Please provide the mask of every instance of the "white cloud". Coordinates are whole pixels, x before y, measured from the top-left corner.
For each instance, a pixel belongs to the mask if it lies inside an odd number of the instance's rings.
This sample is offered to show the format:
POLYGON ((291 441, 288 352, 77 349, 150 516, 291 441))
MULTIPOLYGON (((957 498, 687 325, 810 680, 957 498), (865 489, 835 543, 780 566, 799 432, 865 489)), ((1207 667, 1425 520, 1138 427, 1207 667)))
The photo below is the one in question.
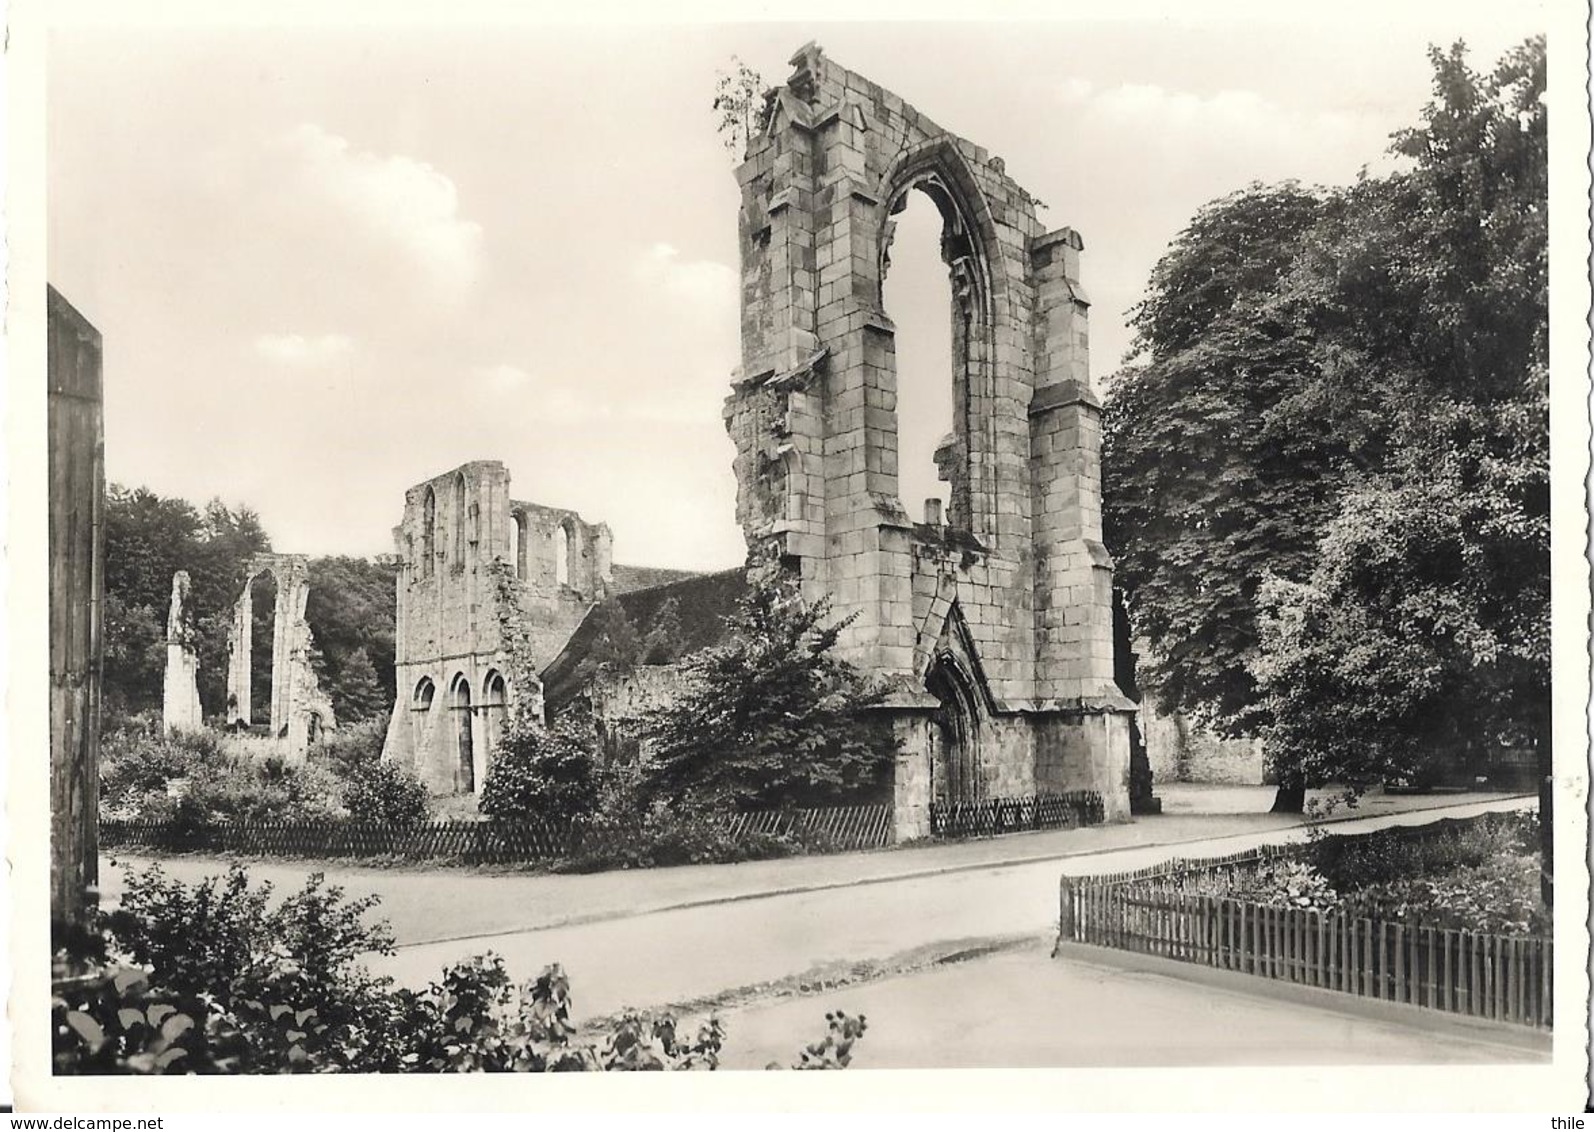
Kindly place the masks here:
POLYGON ((394 244, 447 294, 461 298, 475 281, 480 268, 482 227, 460 216, 455 182, 430 165, 403 155, 386 156, 354 149, 347 140, 308 123, 292 130, 283 140, 305 188, 336 208, 347 222, 361 228, 375 238, 394 244))
POLYGON ((606 402, 589 394, 583 395, 510 363, 500 363, 475 368, 470 375, 477 390, 484 395, 501 398, 514 398, 517 410, 523 410, 533 422, 569 425, 611 419, 614 413, 606 402))
POLYGON ((256 352, 269 360, 282 365, 299 368, 313 368, 330 364, 348 356, 353 351, 353 340, 346 335, 335 333, 311 336, 292 334, 266 334, 258 336, 254 342, 256 352))
POLYGON ((677 248, 662 242, 653 245, 638 258, 634 266, 634 277, 645 286, 680 298, 710 317, 724 317, 728 310, 733 318, 737 308, 739 284, 737 274, 733 268, 717 262, 704 260, 683 261, 677 248))
POLYGON ((1249 89, 1223 89, 1209 95, 1170 89, 1154 84, 1127 83, 1100 89, 1086 79, 1063 80, 1055 89, 1059 101, 1076 109, 1088 125, 1112 137, 1134 137, 1143 148, 1197 163, 1228 158, 1251 159, 1245 173, 1268 177, 1296 175, 1304 180, 1345 181, 1362 162, 1375 162, 1384 148, 1387 129, 1381 115, 1330 109, 1300 110, 1283 105, 1249 89))

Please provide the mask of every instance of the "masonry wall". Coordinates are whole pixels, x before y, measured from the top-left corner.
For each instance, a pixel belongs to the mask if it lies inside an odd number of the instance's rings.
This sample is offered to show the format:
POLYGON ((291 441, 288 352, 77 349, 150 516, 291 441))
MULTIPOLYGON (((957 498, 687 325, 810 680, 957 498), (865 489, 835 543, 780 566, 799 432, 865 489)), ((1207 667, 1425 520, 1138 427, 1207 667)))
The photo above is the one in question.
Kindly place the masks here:
MULTIPOLYGON (((793 56, 791 77, 773 92, 737 177, 741 189, 742 359, 724 415, 736 449, 737 509, 752 557, 799 577, 810 601, 828 595, 837 616, 853 618, 838 647, 844 656, 895 685, 895 726, 926 766, 898 765, 899 793, 939 792, 930 735, 942 703, 926 687, 938 665, 969 691, 959 715, 962 732, 978 737, 979 773, 949 779, 984 792, 1033 789, 1043 762, 1054 780, 1087 778, 1106 795, 1127 788, 1115 779, 1120 752, 1094 750, 1127 742, 1127 729, 1095 717, 1133 710, 1112 681, 1111 561, 1100 541, 1099 405, 1088 387, 1088 300, 1079 282, 1080 237, 1070 229, 1043 230, 1030 195, 1007 175, 1002 159, 940 127, 900 97, 839 66, 811 44, 793 56), (943 217, 942 250, 953 284, 952 440, 936 457, 950 496, 943 523, 913 524, 899 496, 895 328, 881 301, 895 221, 909 191, 928 194, 943 217), (1041 746, 1091 750, 1090 757, 1043 754, 1041 746)), ((899 836, 917 814, 928 799, 899 798, 899 836)))
POLYGON ((541 710, 535 673, 557 654, 590 607, 610 594, 613 541, 606 525, 586 523, 576 512, 512 499, 508 469, 499 461, 475 461, 413 486, 406 493, 402 519, 393 532, 401 563, 397 579, 395 654, 397 693, 383 754, 410 766, 435 792, 477 792, 486 779, 491 751, 520 695, 532 697, 533 710, 541 710), (505 626, 523 634, 529 653, 525 672, 516 673, 505 626))
POLYGON ((1267 775, 1264 745, 1261 740, 1252 738, 1226 739, 1193 722, 1181 714, 1163 715, 1143 702, 1141 724, 1153 773, 1158 782, 1186 782, 1240 785, 1263 785, 1267 775))

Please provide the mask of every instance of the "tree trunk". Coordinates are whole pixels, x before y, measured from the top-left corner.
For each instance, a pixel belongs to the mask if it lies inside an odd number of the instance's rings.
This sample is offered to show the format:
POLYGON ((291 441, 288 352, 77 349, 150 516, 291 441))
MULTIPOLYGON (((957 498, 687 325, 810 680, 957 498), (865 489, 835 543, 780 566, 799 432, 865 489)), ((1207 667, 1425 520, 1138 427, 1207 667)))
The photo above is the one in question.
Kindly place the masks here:
POLYGON ((1285 780, 1279 783, 1273 804, 1269 812, 1287 814, 1303 814, 1306 788, 1304 782, 1285 780))

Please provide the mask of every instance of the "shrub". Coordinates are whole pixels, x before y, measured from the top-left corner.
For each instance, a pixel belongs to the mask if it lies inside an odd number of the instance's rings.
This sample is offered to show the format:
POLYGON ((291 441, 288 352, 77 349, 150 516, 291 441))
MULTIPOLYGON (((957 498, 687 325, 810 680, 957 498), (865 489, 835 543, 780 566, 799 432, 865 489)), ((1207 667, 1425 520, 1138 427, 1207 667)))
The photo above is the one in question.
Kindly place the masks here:
POLYGON ((1256 867, 1231 874, 1205 874, 1194 891, 1225 896, 1233 899, 1269 905, 1280 905, 1328 910, 1338 906, 1338 895, 1327 879, 1309 863, 1288 858, 1263 859, 1256 867))
POLYGON ((1367 886, 1344 896, 1343 909, 1352 916, 1421 924, 1434 927, 1504 934, 1549 935, 1552 917, 1538 898, 1538 861, 1528 856, 1509 856, 1458 868, 1436 876, 1406 878, 1367 886))
POLYGON ((285 1039, 271 1010, 279 1006, 297 1013, 314 1009, 320 1029, 293 1039, 311 1059, 348 1069, 369 1069, 382 1062, 385 1036, 372 1022, 391 1013, 386 980, 373 979, 357 961, 364 953, 392 954, 393 939, 386 923, 366 924, 365 915, 378 901, 373 897, 347 901, 342 888, 325 884, 322 874, 312 874, 301 889, 276 902, 269 882, 252 889, 246 870, 235 864, 224 877, 213 877, 191 887, 167 878, 158 866, 140 874, 128 869, 122 905, 107 920, 112 941, 136 964, 150 968, 161 985, 183 998, 211 995, 224 1005, 253 1048, 275 1049, 285 1039))
POLYGON ((1311 843, 1310 860, 1336 890, 1343 893, 1371 885, 1442 873, 1454 868, 1475 866, 1499 856, 1537 851, 1537 814, 1493 815, 1465 823, 1438 835, 1410 835, 1397 828, 1382 830, 1363 837, 1316 836, 1311 843))
POLYGON ((785 581, 756 581, 728 626, 730 637, 724 644, 701 650, 681 663, 688 681, 675 701, 644 716, 642 730, 651 755, 646 771, 650 791, 672 801, 695 795, 722 807, 750 810, 774 806, 822 804, 855 797, 876 789, 898 746, 888 730, 865 716, 866 710, 884 699, 886 689, 832 653, 846 622, 830 622, 828 600, 805 605, 795 586, 785 581))
POLYGON ((263 759, 241 756, 198 768, 190 780, 183 801, 203 813, 206 821, 287 819, 292 820, 333 818, 341 814, 341 784, 322 768, 305 764, 294 764, 274 755, 263 759))
POLYGON ((129 718, 124 727, 106 734, 102 742, 100 769, 100 796, 102 811, 117 816, 140 816, 153 799, 167 798, 169 783, 190 778, 196 771, 227 761, 215 735, 208 731, 177 731, 165 736, 159 716, 147 713, 129 718))
MULTIPOLYGON (((415 993, 370 975, 356 960, 363 952, 391 953, 393 939, 384 924, 369 925, 363 920, 376 898, 346 901, 343 892, 314 875, 300 891, 274 903, 270 885, 251 889, 243 868, 191 887, 167 879, 158 868, 130 876, 121 908, 80 941, 79 954, 57 953, 52 1011, 54 1066, 58 1073, 432 1072, 716 1069, 725 1030, 712 1016, 693 1033, 683 1033, 674 1016, 628 1011, 597 1041, 579 1042, 571 1016, 570 982, 557 963, 517 989, 499 957, 489 953, 450 966, 426 991, 415 993)), ((804 1049, 796 1068, 844 1068, 866 1023, 838 1012, 827 1016, 829 1034, 804 1049)))
POLYGON ((1536 814, 1494 815, 1455 826, 1439 835, 1413 836, 1394 829, 1359 837, 1335 837, 1318 832, 1312 837, 1304 859, 1273 858, 1250 870, 1202 877, 1195 891, 1216 893, 1241 900, 1337 911, 1349 917, 1502 934, 1545 934, 1550 930, 1550 914, 1539 898, 1536 814))
POLYGON ((309 764, 323 767, 336 778, 347 781, 356 780, 363 771, 379 762, 386 735, 386 720, 379 718, 373 718, 333 731, 323 732, 319 739, 309 748, 307 759, 309 764))
POLYGON ((589 717, 577 716, 561 720, 548 729, 527 714, 513 720, 494 752, 478 804, 481 812, 495 818, 510 819, 532 817, 560 820, 574 819, 594 812, 600 796, 601 778, 596 752, 599 743, 589 717))
POLYGON ((351 817, 361 820, 403 825, 423 822, 429 814, 430 800, 426 788, 412 773, 390 761, 378 761, 362 769, 358 777, 344 783, 343 802, 351 817))
POLYGON ((227 751, 219 734, 209 729, 163 733, 152 716, 107 737, 101 761, 101 811, 103 815, 179 821, 193 825, 225 820, 326 818, 340 814, 340 783, 320 765, 293 765, 278 757, 257 758, 227 751))

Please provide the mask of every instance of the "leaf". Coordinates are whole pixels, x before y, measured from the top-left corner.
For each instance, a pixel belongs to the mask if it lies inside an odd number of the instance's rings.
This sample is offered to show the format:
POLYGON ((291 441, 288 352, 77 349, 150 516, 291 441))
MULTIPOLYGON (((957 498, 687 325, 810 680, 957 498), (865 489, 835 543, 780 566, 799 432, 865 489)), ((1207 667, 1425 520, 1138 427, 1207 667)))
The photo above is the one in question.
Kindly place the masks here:
POLYGON ((194 1026, 194 1020, 188 1015, 181 1013, 175 1013, 161 1026, 161 1036, 168 1041, 172 1041, 194 1026))
POLYGON ((188 1055, 188 1051, 181 1047, 173 1046, 154 1058, 156 1067, 163 1070, 169 1067, 178 1060, 188 1055))
POLYGON ((135 1008, 125 1007, 118 1010, 118 1021, 123 1030, 128 1030, 145 1022, 145 1012, 135 1008))
POLYGON ((119 969, 113 977, 113 985, 119 994, 125 995, 130 988, 147 982, 147 973, 140 969, 129 967, 124 967, 119 969))
POLYGON ((74 1010, 67 1013, 66 1020, 68 1025, 94 1049, 104 1044, 105 1036, 103 1028, 95 1019, 83 1012, 74 1010))
POLYGON ((146 1015, 151 1026, 159 1026, 163 1019, 176 1012, 176 1008, 168 1004, 156 1003, 147 1008, 146 1015))
POLYGON ((272 1021, 278 1021, 284 1016, 292 1013, 292 1007, 284 1004, 277 1004, 270 1008, 270 1017, 272 1021))

